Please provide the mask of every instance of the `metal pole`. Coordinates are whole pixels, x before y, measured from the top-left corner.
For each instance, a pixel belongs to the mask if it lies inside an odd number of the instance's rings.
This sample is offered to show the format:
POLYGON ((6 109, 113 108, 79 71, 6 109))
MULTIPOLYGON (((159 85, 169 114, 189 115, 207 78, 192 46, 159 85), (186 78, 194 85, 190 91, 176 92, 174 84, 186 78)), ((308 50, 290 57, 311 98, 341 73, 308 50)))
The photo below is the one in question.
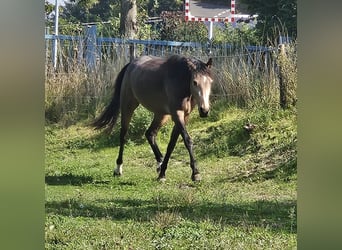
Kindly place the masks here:
POLYGON ((211 20, 209 23, 208 31, 208 35, 207 50, 207 54, 210 56, 212 52, 211 49, 212 49, 212 45, 213 31, 213 23, 211 20))
POLYGON ((54 32, 55 36, 53 49, 53 66, 55 70, 57 66, 57 38, 56 36, 58 36, 58 18, 59 14, 58 5, 58 0, 56 0, 55 3, 55 28, 54 32))
POLYGON ((210 21, 209 26, 208 38, 211 42, 213 35, 213 23, 214 22, 210 21))

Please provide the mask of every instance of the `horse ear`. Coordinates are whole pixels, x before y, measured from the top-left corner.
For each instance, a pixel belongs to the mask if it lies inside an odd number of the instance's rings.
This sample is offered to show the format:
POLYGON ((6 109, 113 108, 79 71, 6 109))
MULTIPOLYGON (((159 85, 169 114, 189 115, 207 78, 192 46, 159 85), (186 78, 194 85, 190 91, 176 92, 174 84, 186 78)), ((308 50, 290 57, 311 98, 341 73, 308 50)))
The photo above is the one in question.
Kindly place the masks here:
POLYGON ((212 58, 209 58, 208 62, 206 64, 208 68, 211 68, 212 66, 212 58))
POLYGON ((187 62, 189 69, 193 71, 196 70, 196 65, 189 59, 188 58, 187 62))

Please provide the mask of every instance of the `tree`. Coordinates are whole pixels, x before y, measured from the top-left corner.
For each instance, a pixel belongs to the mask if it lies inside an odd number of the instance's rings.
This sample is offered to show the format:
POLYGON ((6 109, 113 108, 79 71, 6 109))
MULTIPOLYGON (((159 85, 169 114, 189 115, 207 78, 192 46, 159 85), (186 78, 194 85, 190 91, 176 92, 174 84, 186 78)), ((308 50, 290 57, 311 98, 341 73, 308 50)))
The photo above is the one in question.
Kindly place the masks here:
POLYGON ((136 35, 137 29, 137 9, 136 0, 121 0, 121 7, 120 28, 120 33, 122 37, 129 39, 134 39, 136 35))
POLYGON ((161 14, 162 21, 159 28, 159 35, 160 35, 159 39, 163 40, 184 41, 190 41, 207 42, 207 29, 203 22, 185 22, 184 11, 163 11, 161 14))
POLYGON ((120 10, 120 0, 114 0, 116 1, 110 0, 71 0, 65 3, 65 7, 63 7, 63 11, 62 16, 67 19, 73 22, 80 22, 82 23, 108 21, 113 17, 117 17, 120 10))
POLYGON ((241 2, 247 5, 248 10, 250 14, 258 14, 258 21, 256 27, 259 36, 264 40, 263 43, 267 42, 266 39, 273 41, 277 39, 279 35, 286 35, 286 34, 295 39, 297 36, 297 0, 241 0, 241 2))
POLYGON ((148 0, 147 4, 146 5, 148 9, 148 12, 150 16, 158 16, 164 11, 179 11, 183 10, 183 8, 184 0, 148 0))
POLYGON ((225 23, 225 24, 224 28, 220 27, 218 27, 214 28, 214 31, 213 44, 228 43, 232 45, 238 45, 236 46, 247 45, 256 45, 260 44, 260 42, 255 29, 248 26, 248 24, 242 23, 240 23, 238 28, 234 27, 231 23, 225 23))
POLYGON ((142 4, 142 13, 147 13, 143 10, 146 5, 145 0, 70 0, 70 1, 66 3, 61 14, 61 22, 74 24, 89 23, 96 23, 98 27, 98 32, 102 35, 112 37, 122 36, 128 38, 133 38, 137 31, 137 1, 142 4), (103 26, 103 22, 107 24, 103 26))
POLYGON ((45 1, 45 20, 46 26, 51 26, 51 24, 53 21, 54 16, 53 15, 52 13, 54 12, 54 8, 55 8, 53 4, 50 3, 46 0, 45 1))
POLYGON ((98 33, 102 36, 111 37, 115 37, 119 36, 119 22, 120 4, 120 0, 69 0, 62 8, 60 12, 60 29, 61 33, 68 34, 76 34, 84 29, 84 23, 96 23, 98 33))
MULTIPOLYGON (((121 6, 120 27, 120 33, 121 37, 128 39, 133 39, 136 37, 137 31, 137 11, 136 0, 121 0, 121 6)), ((134 59, 135 55, 134 45, 130 44, 129 46, 130 50, 130 58, 131 62, 134 59)))

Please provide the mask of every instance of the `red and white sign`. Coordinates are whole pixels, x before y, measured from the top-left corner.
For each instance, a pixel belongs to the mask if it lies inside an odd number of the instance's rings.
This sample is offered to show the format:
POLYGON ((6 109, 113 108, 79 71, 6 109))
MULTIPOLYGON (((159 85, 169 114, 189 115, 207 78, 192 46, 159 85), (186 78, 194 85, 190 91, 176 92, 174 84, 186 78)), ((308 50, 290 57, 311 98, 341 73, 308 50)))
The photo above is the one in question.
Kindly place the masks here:
POLYGON ((223 22, 235 22, 235 0, 231 0, 230 9, 228 8, 222 7, 218 8, 214 5, 209 3, 208 4, 196 1, 197 0, 185 0, 185 20, 188 21, 200 21, 223 22))

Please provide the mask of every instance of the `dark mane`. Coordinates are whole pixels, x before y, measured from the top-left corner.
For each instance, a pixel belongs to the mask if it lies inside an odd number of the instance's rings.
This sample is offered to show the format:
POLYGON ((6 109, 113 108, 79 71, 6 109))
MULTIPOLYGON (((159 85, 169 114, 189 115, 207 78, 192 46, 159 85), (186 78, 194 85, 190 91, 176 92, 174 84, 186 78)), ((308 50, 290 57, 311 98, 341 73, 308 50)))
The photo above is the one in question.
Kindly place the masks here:
POLYGON ((167 65, 169 69, 169 73, 171 77, 183 75, 183 76, 191 74, 193 75, 196 74, 203 74, 212 77, 212 75, 211 71, 207 66, 207 64, 198 59, 192 57, 190 58, 178 55, 172 55, 167 59, 166 64, 167 65), (170 72, 170 67, 172 70, 172 72, 170 72))
POLYGON ((198 73, 201 74, 207 75, 211 77, 212 77, 212 75, 211 71, 207 66, 207 64, 200 60, 195 58, 189 58, 188 60, 190 61, 196 66, 194 71, 193 72, 193 73, 198 74, 198 73))

